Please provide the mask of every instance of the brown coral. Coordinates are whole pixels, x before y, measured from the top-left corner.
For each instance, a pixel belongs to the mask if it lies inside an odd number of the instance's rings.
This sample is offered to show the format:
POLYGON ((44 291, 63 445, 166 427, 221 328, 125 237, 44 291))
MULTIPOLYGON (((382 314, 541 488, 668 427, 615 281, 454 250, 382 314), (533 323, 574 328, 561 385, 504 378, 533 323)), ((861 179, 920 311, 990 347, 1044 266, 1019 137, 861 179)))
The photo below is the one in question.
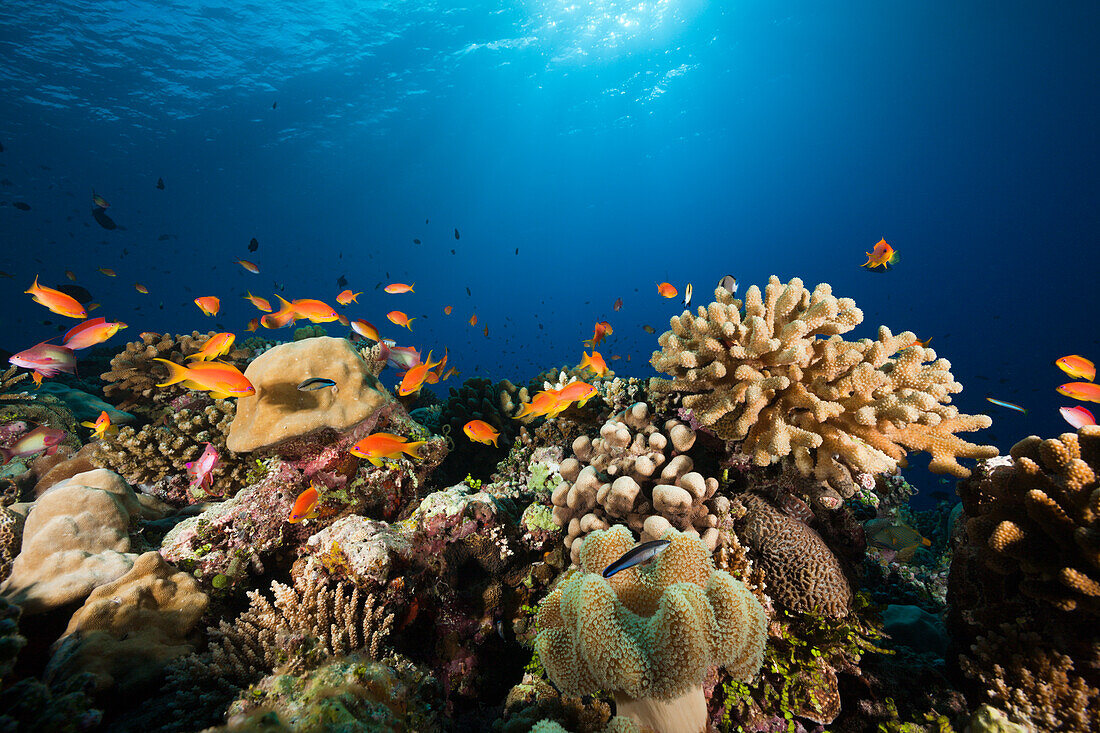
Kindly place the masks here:
POLYGON ((745 294, 744 305, 723 288, 715 289, 715 301, 693 315, 687 311, 670 319, 670 329, 658 339, 662 348, 650 358, 655 369, 672 375, 671 381, 653 379, 651 390, 684 393, 682 403, 702 425, 711 427, 724 438, 741 441, 759 466, 791 454, 802 474, 846 486, 856 473, 895 472, 908 450, 923 450, 932 453, 931 470, 965 477, 970 472, 956 461, 959 457, 982 458, 996 455, 996 447, 973 445, 955 435, 990 426, 989 417, 962 415, 950 402, 950 395, 963 389, 950 374, 950 363, 916 342, 913 332, 894 335, 883 325, 876 340, 845 341, 840 336, 861 323, 864 317, 851 298, 835 298, 828 284, 818 284, 811 294, 797 277, 784 285, 773 275, 763 293, 754 285, 745 294))
MULTIPOLYGON (((164 407, 169 401, 186 393, 187 389, 181 386, 157 387, 167 376, 167 369, 153 360, 160 357, 183 365, 187 357, 199 352, 205 342, 218 332, 211 331, 205 335, 195 331, 188 335, 173 336, 151 332, 140 333, 140 340, 127 343, 124 350, 111 359, 111 368, 100 376, 105 383, 104 394, 111 401, 116 401, 120 409, 130 412, 152 414, 156 407, 164 407)), ((235 362, 239 367, 249 355, 248 350, 238 348, 233 350, 223 357, 222 361, 235 362)))
POLYGON ((775 509, 759 496, 747 494, 737 497, 747 511, 735 524, 737 537, 750 548, 755 565, 765 573, 768 594, 790 610, 807 613, 815 611, 834 617, 847 616, 852 597, 850 585, 836 557, 816 532, 805 524, 775 509))

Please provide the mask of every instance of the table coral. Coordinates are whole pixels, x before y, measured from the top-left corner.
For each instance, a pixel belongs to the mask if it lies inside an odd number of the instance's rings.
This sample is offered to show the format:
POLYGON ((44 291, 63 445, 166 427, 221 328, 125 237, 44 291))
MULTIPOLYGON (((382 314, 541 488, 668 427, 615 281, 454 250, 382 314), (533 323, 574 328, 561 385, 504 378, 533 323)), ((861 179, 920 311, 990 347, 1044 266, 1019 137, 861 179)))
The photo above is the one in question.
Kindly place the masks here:
POLYGON ((608 419, 600 429, 599 437, 580 436, 573 443, 574 458, 563 460, 558 468, 563 480, 552 493, 553 515, 556 524, 566 530, 565 545, 570 549, 574 564, 579 560, 579 540, 593 530, 606 529, 615 521, 623 521, 631 530, 641 533, 643 540, 658 538, 669 526, 702 538, 710 550, 719 545, 718 516, 728 508, 728 500, 715 496, 719 484, 715 478, 705 478, 695 470, 692 459, 685 454, 695 443, 696 433, 678 420, 669 420, 659 427, 645 403, 636 403, 627 410, 608 419))
POLYGON ((846 616, 852 597, 850 585, 836 557, 816 532, 801 521, 780 512, 759 496, 744 494, 737 498, 747 511, 734 523, 738 538, 751 549, 750 556, 765 573, 768 593, 783 606, 798 612, 818 611, 832 617, 846 616))
POLYGON ((56 680, 84 672, 93 674, 98 692, 112 687, 122 694, 128 694, 156 679, 164 663, 169 659, 191 653, 193 649, 187 638, 207 608, 208 599, 192 577, 167 564, 157 552, 147 552, 138 557, 130 571, 118 579, 94 589, 84 604, 72 617, 62 637, 54 646, 54 652, 45 672, 48 680, 56 680))
POLYGON ((700 539, 669 529, 663 537, 672 543, 650 565, 631 568, 605 580, 600 572, 636 544, 628 528, 619 524, 609 530, 591 532, 583 541, 579 569, 544 599, 539 608, 536 650, 551 679, 565 694, 591 694, 601 689, 615 692, 618 712, 656 730, 697 732, 705 728, 706 706, 702 685, 710 665, 724 666, 735 679, 749 681, 761 667, 768 623, 763 609, 747 587, 724 572, 715 570, 706 545, 700 539))
POLYGON ((26 614, 38 613, 86 598, 96 587, 115 580, 130 570, 136 557, 131 551, 131 541, 128 532, 132 517, 140 516, 141 506, 132 490, 118 475, 102 468, 72 477, 48 490, 35 502, 24 526, 21 549, 12 566, 11 576, 0 586, 0 593, 21 606, 26 614))
POLYGON ((650 364, 673 379, 651 381, 651 391, 683 393, 682 403, 700 423, 726 439, 741 441, 759 466, 792 454, 800 471, 836 486, 851 484, 854 474, 893 472, 903 463, 907 449, 931 452, 931 470, 963 477, 970 473, 957 459, 996 456, 996 447, 971 444, 955 434, 990 427, 989 417, 965 415, 950 403, 950 396, 962 389, 950 374, 950 363, 916 342, 913 332, 895 335, 882 326, 876 340, 845 341, 840 336, 861 323, 864 315, 850 298, 835 298, 828 284, 819 284, 811 294, 797 277, 785 285, 772 275, 763 293, 755 285, 746 290, 744 304, 723 288, 715 289, 715 302, 673 318, 659 340, 662 349, 653 353, 650 364))

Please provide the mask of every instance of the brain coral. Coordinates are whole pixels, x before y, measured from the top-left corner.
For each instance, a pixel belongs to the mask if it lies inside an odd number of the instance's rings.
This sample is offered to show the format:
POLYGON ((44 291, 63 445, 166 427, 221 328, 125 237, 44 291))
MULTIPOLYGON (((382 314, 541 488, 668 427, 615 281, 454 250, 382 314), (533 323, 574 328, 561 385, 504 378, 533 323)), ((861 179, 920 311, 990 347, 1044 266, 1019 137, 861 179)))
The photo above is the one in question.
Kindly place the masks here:
POLYGON ((931 470, 966 477, 970 472, 956 461, 958 457, 984 458, 997 455, 996 447, 973 445, 954 434, 989 427, 989 417, 965 415, 950 403, 950 395, 963 389, 950 374, 950 363, 916 342, 912 331, 895 335, 881 326, 877 340, 846 341, 839 337, 861 323, 864 317, 852 299, 833 297, 829 284, 818 284, 811 294, 797 277, 784 285, 773 275, 763 293, 754 285, 747 290, 743 304, 722 287, 715 290, 715 303, 671 318, 670 329, 658 339, 662 349, 652 354, 651 363, 657 370, 672 375, 671 381, 652 379, 653 391, 685 393, 682 400, 694 419, 725 438, 742 441, 758 466, 792 454, 801 474, 847 486, 855 473, 895 472, 909 449, 931 452, 931 470))
POLYGON ((822 539, 806 524, 775 509, 762 498, 754 495, 743 495, 738 497, 747 510, 736 526, 738 538, 753 551, 751 555, 766 574, 768 593, 790 610, 807 613, 816 610, 829 616, 842 617, 847 615, 852 596, 850 587, 837 559, 822 539))
POLYGON ((600 572, 636 544, 627 527, 619 524, 609 530, 592 532, 583 540, 580 568, 544 599, 539 608, 536 650, 552 681, 567 695, 592 694, 601 689, 615 692, 618 711, 658 731, 699 731, 705 727, 706 707, 702 687, 709 666, 725 666, 735 679, 746 681, 754 676, 762 663, 768 623, 763 609, 749 590, 727 573, 715 570, 708 550, 701 540, 670 529, 663 537, 672 543, 649 565, 627 569, 606 580, 600 572))

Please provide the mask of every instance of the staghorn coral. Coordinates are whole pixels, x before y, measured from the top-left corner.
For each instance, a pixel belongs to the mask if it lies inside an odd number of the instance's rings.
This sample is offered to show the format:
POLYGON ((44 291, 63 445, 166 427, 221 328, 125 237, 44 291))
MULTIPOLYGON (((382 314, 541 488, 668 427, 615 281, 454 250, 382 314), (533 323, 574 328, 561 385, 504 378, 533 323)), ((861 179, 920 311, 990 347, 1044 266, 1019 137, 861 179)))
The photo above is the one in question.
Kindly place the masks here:
POLYGON ((744 305, 723 288, 715 289, 715 303, 674 317, 658 341, 663 349, 652 354, 651 365, 673 378, 651 380, 651 392, 683 392, 682 403, 699 423, 727 440, 739 440, 760 466, 791 454, 801 473, 828 482, 843 493, 850 492, 854 474, 894 472, 910 449, 931 452, 930 470, 965 477, 970 471, 958 463, 958 457, 984 458, 996 455, 996 447, 972 445, 955 434, 990 427, 989 417, 965 415, 950 403, 950 395, 962 390, 950 373, 950 363, 916 342, 913 332, 894 335, 883 325, 876 340, 844 341, 840 336, 861 323, 864 315, 850 298, 835 298, 828 284, 819 284, 811 294, 797 277, 784 285, 773 275, 763 293, 754 285, 746 291, 744 305))
POLYGON ((987 701, 1005 710, 1017 721, 1031 724, 1041 730, 1077 732, 1095 731, 1100 724, 1100 690, 1090 685, 1084 677, 1086 670, 1076 669, 1073 659, 1055 650, 1047 648, 1042 635, 1017 624, 1006 623, 980 637, 971 645, 969 654, 960 655, 960 666, 964 674, 976 681, 984 688, 987 701))
POLYGON ((194 651, 186 638, 207 608, 208 599, 193 578, 169 565, 155 552, 147 552, 138 557, 130 571, 116 580, 97 587, 70 620, 63 636, 54 644, 52 656, 46 670, 47 680, 67 679, 84 672, 93 675, 97 692, 113 687, 121 694, 131 694, 156 679, 165 661, 194 651))
POLYGON ((212 496, 231 497, 244 486, 249 467, 244 457, 227 449, 226 438, 237 407, 232 400, 215 400, 204 394, 193 393, 178 397, 171 402, 172 410, 157 424, 148 424, 139 429, 125 425, 115 436, 106 436, 94 444, 92 459, 96 464, 117 471, 133 484, 159 484, 155 493, 169 502, 180 504, 204 500, 212 496), (213 472, 213 483, 208 493, 200 490, 180 490, 190 482, 186 477, 186 464, 197 459, 204 451, 204 443, 210 443, 218 451, 219 461, 213 472))
POLYGON ((1012 465, 996 468, 981 481, 960 486, 966 512, 969 541, 985 567, 1016 582, 1021 593, 1064 612, 1079 612, 1095 618, 1100 612, 1100 483, 1096 477, 1100 467, 1100 426, 1086 426, 1077 433, 1065 433, 1056 439, 1042 440, 1035 435, 1021 441, 1011 448, 1012 465))
POLYGON ((615 521, 624 521, 631 530, 642 533, 642 540, 659 538, 669 526, 702 538, 711 551, 720 544, 719 516, 728 513, 728 499, 715 496, 719 482, 695 472, 692 459, 684 454, 695 442, 695 432, 682 423, 671 419, 658 428, 645 403, 636 403, 627 410, 610 418, 600 429, 600 437, 592 439, 582 435, 573 442, 574 458, 562 460, 559 470, 563 480, 552 493, 554 523, 568 532, 564 542, 576 564, 579 559, 579 539, 595 529, 606 529, 615 521))
POLYGON ((11 366, 0 375, 0 400, 5 400, 19 399, 10 391, 17 385, 22 382, 30 376, 30 372, 17 373, 19 368, 15 366, 11 366))
POLYGON ((585 538, 581 552, 581 569, 570 576, 540 603, 535 648, 552 681, 567 695, 591 694, 601 689, 615 692, 618 712, 659 731, 699 731, 705 727, 706 707, 702 686, 710 665, 724 666, 734 679, 749 681, 761 667, 768 624, 763 608, 747 588, 724 572, 714 570, 709 551, 701 540, 670 529, 663 537, 672 543, 648 566, 637 566, 604 580, 600 571, 636 544, 628 528, 618 524, 609 530, 592 532, 585 538))
MULTIPOLYGON (((117 403, 120 409, 137 414, 153 415, 173 399, 189 391, 180 385, 159 388, 155 385, 167 377, 167 368, 153 360, 160 357, 183 365, 188 357, 200 351, 204 343, 218 332, 212 331, 204 335, 195 330, 189 335, 171 335, 148 332, 140 333, 140 340, 127 343, 125 349, 111 359, 109 370, 100 375, 105 384, 103 391, 106 398, 117 403)), ((220 359, 241 367, 249 355, 248 349, 236 348, 220 359)))
POLYGON ((851 588, 836 557, 816 532, 802 522, 775 509, 762 498, 751 494, 743 494, 736 498, 746 510, 735 522, 737 537, 751 550, 750 556, 765 575, 769 594, 782 605, 792 610, 807 613, 816 610, 830 617, 842 617, 847 614, 852 597, 851 588))

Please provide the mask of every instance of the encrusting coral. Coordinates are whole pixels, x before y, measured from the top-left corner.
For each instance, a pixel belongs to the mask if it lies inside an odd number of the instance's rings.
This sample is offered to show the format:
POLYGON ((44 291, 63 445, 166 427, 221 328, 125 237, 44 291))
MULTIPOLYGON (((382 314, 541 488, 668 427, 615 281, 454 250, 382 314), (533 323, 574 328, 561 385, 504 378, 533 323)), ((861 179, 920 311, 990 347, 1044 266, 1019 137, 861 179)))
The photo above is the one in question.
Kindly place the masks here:
MULTIPOLYGON (((205 334, 195 331, 188 335, 173 336, 151 332, 140 333, 140 340, 127 343, 125 349, 111 359, 109 370, 100 376, 105 383, 103 390, 105 396, 127 412, 151 415, 175 398, 186 392, 186 388, 179 385, 157 387, 167 376, 167 369, 153 360, 160 358, 184 365, 187 357, 199 352, 206 341, 217 333, 213 331, 205 334)), ((250 353, 246 350, 237 348, 224 355, 221 360, 240 366, 250 353)))
POLYGON ((194 651, 187 637, 207 608, 208 599, 191 576, 168 565, 157 552, 147 552, 138 557, 130 571, 118 579, 94 589, 84 604, 72 617, 62 637, 54 646, 54 653, 47 667, 47 679, 55 680, 83 672, 92 674, 98 691, 113 687, 120 693, 127 694, 155 679, 166 661, 194 651))
POLYGON ((847 615, 852 596, 850 585, 836 557, 816 532, 804 523, 777 510, 759 496, 744 494, 737 499, 745 508, 745 514, 735 521, 737 536, 751 550, 750 556, 765 574, 768 594, 790 610, 806 613, 815 611, 831 617, 842 617, 847 615))
POLYGON ((538 611, 538 635, 534 646, 551 680, 567 695, 592 694, 601 689, 615 692, 618 713, 664 733, 703 731, 706 724, 706 705, 702 687, 710 665, 724 666, 734 679, 749 681, 761 667, 768 625, 764 610, 748 588, 727 573, 715 570, 707 547, 700 539, 669 529, 663 537, 671 543, 651 565, 629 568, 605 580, 601 571, 637 544, 627 527, 619 524, 608 530, 591 532, 582 543, 579 571, 573 573, 543 600, 538 611))
POLYGON ((758 466, 792 455, 800 472, 827 482, 843 494, 851 493, 854 474, 895 472, 909 449, 931 452, 930 470, 965 477, 970 473, 957 459, 996 456, 996 447, 971 444, 955 434, 990 427, 988 416, 960 414, 949 398, 962 389, 950 374, 950 363, 916 341, 916 336, 908 331, 894 336, 884 325, 875 340, 844 341, 840 336, 861 324, 864 315, 850 298, 835 298, 828 284, 818 284, 811 294, 797 277, 784 285, 773 275, 763 293, 755 285, 746 290, 744 304, 720 286, 709 306, 674 317, 659 339, 662 350, 653 353, 650 364, 673 378, 651 380, 651 391, 683 393, 682 402, 694 419, 726 440, 739 440, 758 466))
POLYGON ((564 542, 576 564, 579 559, 579 540, 593 530, 606 529, 615 521, 622 521, 645 540, 659 538, 669 526, 702 538, 711 551, 719 544, 718 515, 728 512, 728 499, 715 496, 719 482, 695 472, 692 459, 684 454, 695 442, 695 432, 677 420, 666 421, 661 429, 656 425, 647 405, 640 402, 607 420, 597 438, 579 437, 572 444, 576 457, 562 460, 559 471, 564 480, 552 493, 554 523, 568 531, 564 542))

